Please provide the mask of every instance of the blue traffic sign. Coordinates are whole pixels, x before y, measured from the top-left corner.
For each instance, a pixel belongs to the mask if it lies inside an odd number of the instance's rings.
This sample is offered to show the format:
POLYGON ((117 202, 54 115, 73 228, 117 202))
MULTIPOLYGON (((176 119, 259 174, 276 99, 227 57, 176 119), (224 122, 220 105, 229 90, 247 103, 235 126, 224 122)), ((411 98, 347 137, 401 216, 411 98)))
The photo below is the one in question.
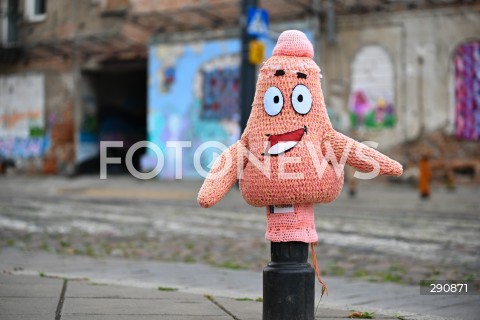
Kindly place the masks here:
POLYGON ((267 10, 260 8, 252 7, 248 9, 247 22, 247 34, 252 37, 259 37, 268 35, 269 27, 269 18, 267 10))

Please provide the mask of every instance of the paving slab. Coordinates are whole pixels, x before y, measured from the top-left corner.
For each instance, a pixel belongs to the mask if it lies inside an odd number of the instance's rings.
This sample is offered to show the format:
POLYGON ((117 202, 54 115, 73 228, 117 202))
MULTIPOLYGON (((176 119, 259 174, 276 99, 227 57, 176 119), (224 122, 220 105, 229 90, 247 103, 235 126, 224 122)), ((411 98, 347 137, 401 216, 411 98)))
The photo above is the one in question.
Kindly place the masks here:
POLYGON ((256 320, 261 319, 262 315, 262 309, 263 303, 254 301, 239 301, 234 299, 221 297, 214 297, 214 300, 219 304, 226 309, 238 319, 243 320, 256 320))
MULTIPOLYGON (((108 315, 76 314, 72 315, 71 314, 67 315, 62 315, 62 320, 232 320, 232 317, 227 315, 215 316, 211 315, 207 318, 202 315, 135 315, 134 319, 131 315, 108 315)), ((11 320, 17 320, 16 318, 11 320)), ((257 319, 260 320, 260 318, 257 319)))
MULTIPOLYGON (((65 297, 68 298, 94 298, 103 299, 107 298, 128 299, 154 299, 171 300, 178 299, 199 300, 204 301, 206 298, 201 295, 175 291, 163 291, 151 288, 138 288, 116 285, 110 285, 85 282, 69 281, 65 297)), ((163 290, 174 290, 177 288, 168 288, 168 287, 163 290)))
POLYGON ((62 287, 63 281, 59 279, 50 279, 38 277, 26 276, 17 276, 6 274, 0 274, 0 319, 5 320, 15 320, 20 319, 25 320, 36 319, 34 320, 54 319, 56 310, 62 287))
POLYGON ((62 314, 92 314, 115 315, 143 315, 147 314, 164 315, 179 315, 204 316, 206 320, 210 316, 218 316, 226 314, 221 309, 206 299, 202 300, 182 299, 168 300, 154 299, 132 299, 110 298, 103 299, 93 298, 66 298, 64 304, 62 314))
MULTIPOLYGON (((448 318, 463 319, 474 319, 479 318, 480 312, 480 295, 446 296, 435 296, 436 300, 428 304, 422 304, 422 298, 415 301, 408 302, 408 306, 413 309, 414 308, 423 312, 421 313, 430 314, 435 313, 440 314, 444 317, 448 318)), ((400 305, 399 308, 405 308, 405 306, 400 305)))
POLYGON ((0 319, 5 320, 50 320, 55 319, 55 315, 45 314, 1 314, 0 312, 0 319))
MULTIPOLYGON (((261 319, 263 303, 254 301, 246 301, 221 297, 214 297, 214 300, 223 307, 240 320, 256 320, 261 319)), ((320 305, 315 313, 315 318, 324 320, 333 319, 348 319, 351 310, 333 309, 320 305)), ((375 314, 375 319, 396 319, 396 318, 380 314, 375 314)))
POLYGON ((60 284, 34 284, 30 285, 26 284, 0 284, 0 297, 32 298, 36 297, 41 298, 46 298, 59 299, 62 286, 61 282, 60 284))
POLYGON ((23 298, 11 297, 0 297, 0 319, 4 319, 8 315, 38 315, 39 318, 49 318, 50 320, 55 317, 55 313, 58 303, 58 298, 40 298, 36 297, 30 298, 21 297, 23 298))
POLYGON ((0 274, 0 297, 34 298, 32 297, 59 299, 63 283, 63 279, 53 279, 31 276, 22 277, 6 274, 0 274))

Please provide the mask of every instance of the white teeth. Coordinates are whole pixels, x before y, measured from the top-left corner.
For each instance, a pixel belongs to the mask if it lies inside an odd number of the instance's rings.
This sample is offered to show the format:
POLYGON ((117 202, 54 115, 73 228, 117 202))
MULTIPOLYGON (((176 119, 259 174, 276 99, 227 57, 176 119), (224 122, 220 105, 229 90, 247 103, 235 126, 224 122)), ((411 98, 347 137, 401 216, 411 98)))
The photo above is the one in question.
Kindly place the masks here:
POLYGON ((289 150, 297 145, 299 141, 283 141, 285 142, 280 142, 271 147, 267 152, 268 154, 273 155, 277 155, 284 152, 289 150))

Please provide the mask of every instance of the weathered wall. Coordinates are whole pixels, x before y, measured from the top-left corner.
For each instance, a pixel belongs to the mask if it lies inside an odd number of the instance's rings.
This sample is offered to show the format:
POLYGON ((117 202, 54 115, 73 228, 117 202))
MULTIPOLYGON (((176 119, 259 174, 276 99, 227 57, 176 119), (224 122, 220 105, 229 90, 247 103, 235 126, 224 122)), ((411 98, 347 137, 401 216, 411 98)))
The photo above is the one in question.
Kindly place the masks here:
POLYGON ((43 130, 44 126, 44 122, 45 92, 44 93, 45 83, 43 75, 31 73, 31 74, 4 76, 0 76, 0 95, 2 98, 0 101, 0 137, 18 137, 25 138, 30 136, 35 131, 43 130))
MULTIPOLYGON (((19 41, 26 50, 26 56, 16 64, 6 63, 0 64, 0 75, 1 79, 12 78, 24 78, 30 74, 34 74, 42 78, 43 84, 41 89, 40 124, 34 131, 36 135, 35 140, 30 136, 20 135, 11 128, 5 128, 0 139, 0 157, 14 160, 18 171, 57 173, 67 173, 72 172, 75 161, 75 131, 79 124, 82 106, 79 102, 79 91, 75 89, 79 82, 75 80, 82 62, 76 63, 71 40, 76 36, 81 46, 84 37, 94 34, 99 35, 118 32, 124 22, 121 18, 113 16, 106 16, 101 13, 111 9, 102 6, 100 1, 76 1, 48 0, 47 5, 47 12, 43 20, 31 22, 23 15, 19 17, 19 41), (59 45, 60 41, 64 41, 64 45, 59 45), (36 44, 42 42, 41 48, 36 44), (30 50, 35 47, 35 51, 30 50)), ((28 104, 33 105, 40 97, 27 97, 28 104)), ((25 12, 25 1, 19 1, 19 12, 25 12)), ((4 114, 6 107, 2 105, 0 109, 0 114, 4 114)), ((6 86, 0 83, 0 90, 7 90, 6 86)), ((90 49, 94 49, 95 43, 90 41, 90 49)))
POLYGON ((322 41, 321 64, 324 76, 324 83, 327 100, 327 106, 331 108, 330 113, 341 130, 349 131, 351 127, 349 116, 352 87, 352 64, 356 56, 364 47, 373 45, 382 47, 391 58, 394 74, 394 92, 393 103, 398 123, 391 128, 373 129, 369 128, 360 131, 360 139, 380 141, 380 148, 387 148, 401 141, 415 139, 423 132, 443 128, 453 134, 454 104, 453 79, 453 58, 457 46, 464 42, 480 38, 480 13, 468 8, 453 8, 421 11, 412 11, 397 13, 344 16, 338 17, 337 43, 332 45, 322 41))
MULTIPOLYGON (((28 22, 22 16, 20 31, 20 41, 26 44, 33 43, 43 40, 49 40, 53 41, 64 38, 72 38, 75 34, 80 37, 93 34, 115 32, 121 27, 124 21, 118 17, 112 16, 103 16, 100 14, 104 8, 101 5, 101 1, 76 1, 54 0, 47 0, 47 12, 45 20, 38 22, 28 22)), ((24 3, 21 1, 22 9, 24 3)))
MULTIPOLYGON (((29 74, 5 76, 0 76, 0 159, 37 159, 43 155, 48 145, 49 141, 44 132, 45 84, 45 80, 43 75, 36 73, 29 73, 29 74)), ((38 160, 33 162, 38 164, 38 160)))
MULTIPOLYGON (((462 43, 473 40, 479 40, 480 20, 478 9, 456 7, 448 9, 422 10, 411 10, 403 12, 340 16, 337 22, 337 44, 327 44, 324 40, 316 54, 324 76, 323 83, 326 101, 332 121, 339 130, 351 131, 352 92, 358 84, 369 83, 371 78, 362 79, 362 73, 373 69, 375 73, 378 66, 371 62, 369 68, 355 67, 356 75, 353 71, 357 55, 367 47, 380 48, 388 58, 391 69, 392 91, 377 79, 377 96, 371 106, 375 119, 374 125, 357 131, 358 139, 379 141, 381 149, 390 147, 402 141, 414 139, 423 132, 443 128, 450 133, 454 132, 454 114, 455 94, 453 89, 454 69, 453 61, 456 49, 462 43), (377 112, 380 97, 387 101, 383 108, 393 111, 394 121, 384 121, 384 111, 377 112)), ((74 132, 79 133, 84 121, 84 110, 88 107, 80 94, 76 94, 74 88, 80 87, 81 67, 99 66, 95 56, 81 57, 84 61, 75 63, 72 54, 71 42, 64 47, 43 48, 43 59, 26 59, 15 65, 0 65, 0 76, 22 76, 33 73, 44 77, 44 109, 43 120, 45 136, 53 147, 46 151, 43 171, 54 172, 63 171, 74 159, 74 132)), ((106 14, 105 10, 123 10, 127 8, 128 0, 96 1, 78 1, 48 0, 46 20, 33 23, 22 20, 19 25, 19 40, 28 47, 41 40, 50 42, 62 39, 71 39, 75 34, 81 39, 93 34, 126 33, 128 39, 138 37, 135 29, 125 29, 124 20, 120 15, 106 14)), ((163 82, 163 88, 151 88, 150 95, 155 89, 163 95, 179 79, 178 64, 168 65, 153 56, 157 52, 152 49, 150 53, 151 61, 158 60, 158 70, 150 70, 150 82, 161 76, 173 78, 163 82)), ((152 134, 159 135, 159 127, 165 124, 166 119, 154 120, 158 106, 150 103, 149 129, 154 128, 152 134)), ((149 13, 151 2, 131 0, 130 10, 149 13)), ((101 45, 91 39, 85 42, 79 41, 83 49, 99 50, 101 45)), ((197 94, 195 102, 190 101, 190 106, 201 105, 202 97, 197 94)), ((161 2, 166 6, 185 5, 175 1, 161 2)), ((186 87, 191 88, 190 98, 196 94, 192 84, 185 82, 186 87)), ((272 30, 282 31, 291 27, 272 26, 272 30)), ((174 51, 172 58, 182 62, 182 57, 174 51)), ((195 67, 189 71, 193 79, 199 68, 195 67)), ((200 118, 198 114, 187 113, 189 117, 200 118)), ((231 139, 224 135, 218 140, 226 141, 231 139)), ((193 54, 189 64, 200 56, 193 54)), ((177 118, 173 117, 170 125, 174 126, 177 118)), ((114 40, 121 47, 124 43, 120 40, 114 40)), ((235 131, 237 127, 231 125, 228 130, 235 131)), ((239 53, 237 49, 224 52, 239 53)), ((19 1, 21 11, 24 1, 19 1)), ((385 74, 391 73, 383 68, 385 74)), ((152 135, 152 140, 159 139, 152 135)), ((191 45, 184 43, 185 48, 191 45)))
POLYGON ((0 133, 0 158, 14 160, 18 170, 32 172, 46 172, 50 173, 65 172, 72 170, 73 158, 73 79, 71 73, 67 71, 55 71, 40 69, 33 69, 29 72, 20 69, 18 72, 0 75, 0 88, 2 100, 0 104, 0 118, 2 123, 0 133), (29 85, 32 80, 34 85, 29 85), (43 157, 47 161, 42 161, 43 157))

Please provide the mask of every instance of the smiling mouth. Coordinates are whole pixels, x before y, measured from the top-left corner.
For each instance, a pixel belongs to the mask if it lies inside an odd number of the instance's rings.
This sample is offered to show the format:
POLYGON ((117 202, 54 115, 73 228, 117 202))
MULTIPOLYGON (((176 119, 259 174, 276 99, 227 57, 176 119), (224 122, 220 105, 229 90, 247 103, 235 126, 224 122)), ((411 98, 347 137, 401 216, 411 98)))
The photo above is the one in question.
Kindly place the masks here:
POLYGON ((307 133, 307 127, 305 126, 302 128, 297 130, 282 134, 274 135, 270 135, 268 139, 269 143, 267 153, 269 155, 278 155, 286 152, 290 150, 296 146, 300 141, 305 133, 307 133))

